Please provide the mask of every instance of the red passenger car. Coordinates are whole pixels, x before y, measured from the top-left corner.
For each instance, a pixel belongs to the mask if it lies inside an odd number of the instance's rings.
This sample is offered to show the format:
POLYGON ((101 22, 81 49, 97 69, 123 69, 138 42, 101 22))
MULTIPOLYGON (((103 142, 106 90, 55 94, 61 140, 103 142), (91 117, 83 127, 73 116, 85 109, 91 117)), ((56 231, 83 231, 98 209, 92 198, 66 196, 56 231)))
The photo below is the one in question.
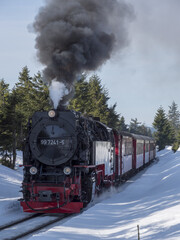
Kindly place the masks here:
POLYGON ((156 154, 155 146, 155 142, 153 138, 145 136, 124 132, 119 133, 116 131, 114 131, 115 139, 116 156, 115 165, 115 170, 116 178, 119 179, 123 179, 128 177, 132 175, 136 171, 144 167, 148 164, 155 158, 156 154))

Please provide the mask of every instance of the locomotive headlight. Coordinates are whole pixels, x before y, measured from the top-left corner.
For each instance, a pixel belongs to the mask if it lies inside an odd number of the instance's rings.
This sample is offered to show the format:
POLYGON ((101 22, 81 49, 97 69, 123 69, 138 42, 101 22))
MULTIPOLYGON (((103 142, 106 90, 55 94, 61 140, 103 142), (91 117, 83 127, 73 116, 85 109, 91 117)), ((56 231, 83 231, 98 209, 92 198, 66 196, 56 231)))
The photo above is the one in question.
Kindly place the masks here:
POLYGON ((54 110, 50 110, 48 113, 48 115, 50 118, 54 118, 56 114, 54 110))
POLYGON ((36 167, 32 166, 29 171, 31 175, 33 175, 37 174, 37 170, 38 171, 36 167))
POLYGON ((65 167, 63 171, 65 175, 70 175, 72 171, 70 167, 65 167))

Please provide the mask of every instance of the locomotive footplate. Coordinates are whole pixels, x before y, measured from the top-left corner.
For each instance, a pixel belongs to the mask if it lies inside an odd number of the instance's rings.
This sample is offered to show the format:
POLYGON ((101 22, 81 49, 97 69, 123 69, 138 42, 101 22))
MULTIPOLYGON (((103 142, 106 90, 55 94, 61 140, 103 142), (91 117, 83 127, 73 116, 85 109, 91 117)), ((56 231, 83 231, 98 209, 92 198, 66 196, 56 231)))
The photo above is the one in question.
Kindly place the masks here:
MULTIPOLYGON (((24 212, 28 212, 31 213, 37 211, 35 212, 52 213, 79 213, 83 207, 83 203, 81 202, 70 202, 66 204, 61 207, 58 208, 57 203, 55 202, 36 202, 31 201, 25 202, 26 201, 21 201, 21 205, 23 208, 24 212)), ((64 204, 60 202, 60 205, 64 204)))
POLYGON ((71 200, 72 196, 79 196, 79 185, 77 184, 72 184, 67 188, 68 187, 56 186, 44 186, 36 184, 34 184, 32 189, 31 185, 26 186, 26 191, 30 192, 29 193, 29 199, 25 199, 21 200, 21 205, 23 208, 24 212, 35 212, 33 211, 52 213, 76 213, 80 212, 83 207, 83 202, 79 201, 75 201, 71 200))

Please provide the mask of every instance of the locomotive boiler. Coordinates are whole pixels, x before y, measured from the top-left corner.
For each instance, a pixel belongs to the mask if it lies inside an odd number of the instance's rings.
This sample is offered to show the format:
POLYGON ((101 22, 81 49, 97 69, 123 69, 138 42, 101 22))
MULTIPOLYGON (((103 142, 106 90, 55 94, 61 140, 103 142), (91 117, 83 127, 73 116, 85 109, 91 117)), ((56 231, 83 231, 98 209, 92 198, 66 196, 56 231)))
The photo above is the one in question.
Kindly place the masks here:
POLYGON ((29 121, 28 128, 29 132, 26 140, 23 159, 24 171, 24 178, 22 186, 23 198, 20 203, 25 212, 49 212, 72 213, 77 212, 89 203, 96 192, 101 190, 102 186, 113 172, 114 166, 114 138, 112 130, 100 122, 98 118, 86 117, 77 112, 66 110, 62 111, 56 110, 51 110, 48 112, 36 112, 29 121), (104 178, 106 174, 107 179, 104 178))

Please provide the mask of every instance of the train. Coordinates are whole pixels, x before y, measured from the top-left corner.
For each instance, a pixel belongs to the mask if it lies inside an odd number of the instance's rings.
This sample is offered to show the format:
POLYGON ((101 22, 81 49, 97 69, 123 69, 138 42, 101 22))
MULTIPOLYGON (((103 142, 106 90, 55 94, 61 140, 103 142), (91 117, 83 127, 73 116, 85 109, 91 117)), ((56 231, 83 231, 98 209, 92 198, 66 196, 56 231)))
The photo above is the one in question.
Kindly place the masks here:
POLYGON ((127 132, 120 132, 115 129, 110 128, 100 121, 99 117, 83 116, 81 113, 70 110, 53 110, 35 112, 29 120, 28 127, 28 132, 24 147, 23 156, 23 169, 22 196, 20 203, 24 212, 53 213, 78 213, 92 201, 96 195, 100 194, 103 190, 112 186, 117 186, 140 170, 151 163, 156 156, 156 151, 155 140, 150 137, 138 135, 127 132))

